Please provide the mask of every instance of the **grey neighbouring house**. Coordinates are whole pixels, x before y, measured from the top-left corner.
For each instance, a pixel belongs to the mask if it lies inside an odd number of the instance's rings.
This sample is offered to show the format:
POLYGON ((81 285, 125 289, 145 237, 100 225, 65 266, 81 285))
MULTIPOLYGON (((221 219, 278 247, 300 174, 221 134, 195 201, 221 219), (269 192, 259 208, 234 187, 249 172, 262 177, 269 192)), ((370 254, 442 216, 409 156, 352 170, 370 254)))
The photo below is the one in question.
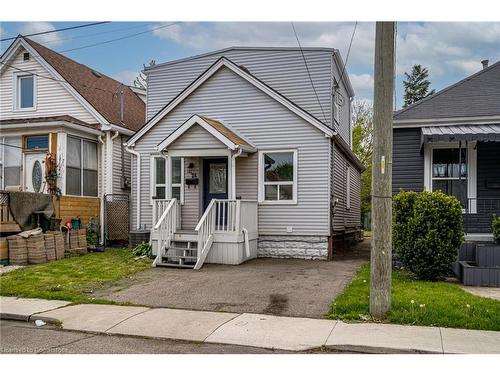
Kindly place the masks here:
POLYGON ((363 167, 351 150, 351 103, 354 93, 346 73, 341 77, 343 63, 338 50, 327 48, 305 48, 302 54, 299 48, 244 48, 234 47, 184 59, 159 64, 145 69, 147 77, 147 123, 127 141, 127 149, 132 155, 132 238, 150 234, 156 265, 174 265, 198 269, 205 263, 238 264, 248 259, 263 256, 326 259, 332 256, 334 238, 358 237, 360 232, 360 177, 363 167))
POLYGON ((393 163, 393 195, 401 189, 417 191, 427 190, 432 191, 439 190, 458 198, 464 207, 464 219, 466 239, 472 241, 492 241, 492 231, 491 224, 493 214, 500 215, 500 61, 488 67, 488 61, 484 60, 482 70, 416 103, 396 112, 394 116, 393 163))

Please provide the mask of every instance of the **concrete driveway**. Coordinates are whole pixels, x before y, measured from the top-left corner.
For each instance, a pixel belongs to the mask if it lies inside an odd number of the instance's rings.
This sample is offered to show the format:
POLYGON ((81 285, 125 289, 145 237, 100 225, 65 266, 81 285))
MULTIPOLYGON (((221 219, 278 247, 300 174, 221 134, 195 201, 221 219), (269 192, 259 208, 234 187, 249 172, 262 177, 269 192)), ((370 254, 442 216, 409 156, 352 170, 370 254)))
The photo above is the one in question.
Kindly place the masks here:
POLYGON ((357 256, 331 262, 310 260, 258 258, 237 266, 206 264, 198 271, 168 268, 152 268, 122 281, 118 284, 97 293, 93 296, 120 302, 129 302, 146 306, 241 313, 247 312, 287 316, 322 318, 327 314, 330 303, 348 284, 366 258, 357 256))

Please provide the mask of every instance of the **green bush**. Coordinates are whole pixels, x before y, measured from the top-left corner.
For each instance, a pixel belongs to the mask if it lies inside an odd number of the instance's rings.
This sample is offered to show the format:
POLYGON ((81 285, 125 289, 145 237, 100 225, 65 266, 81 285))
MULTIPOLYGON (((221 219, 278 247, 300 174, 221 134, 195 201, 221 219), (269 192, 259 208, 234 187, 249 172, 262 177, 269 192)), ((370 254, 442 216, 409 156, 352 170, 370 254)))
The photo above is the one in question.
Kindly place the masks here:
POLYGON ((144 256, 151 257, 152 253, 152 246, 148 243, 143 241, 135 247, 132 251, 134 255, 139 256, 144 256))
POLYGON ((402 191, 393 198, 393 241, 394 251, 399 257, 404 267, 414 274, 417 278, 425 280, 438 280, 451 273, 453 262, 457 261, 458 250, 464 238, 462 206, 457 199, 439 192, 426 192, 416 193, 411 191, 407 192, 402 191))
POLYGON ((492 229, 494 237, 495 240, 497 244, 500 244, 500 217, 494 214, 493 216, 492 225, 492 229))

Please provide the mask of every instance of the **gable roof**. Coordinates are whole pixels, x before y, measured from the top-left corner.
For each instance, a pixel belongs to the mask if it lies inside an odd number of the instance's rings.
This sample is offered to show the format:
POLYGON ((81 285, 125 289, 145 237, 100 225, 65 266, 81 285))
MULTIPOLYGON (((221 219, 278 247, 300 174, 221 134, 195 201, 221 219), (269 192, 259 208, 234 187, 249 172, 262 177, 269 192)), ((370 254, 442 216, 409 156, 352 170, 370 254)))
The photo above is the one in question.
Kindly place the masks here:
POLYGON ((208 118, 204 116, 197 115, 193 115, 179 127, 163 140, 157 147, 159 151, 163 150, 173 143, 193 126, 197 124, 211 134, 230 149, 233 150, 240 148, 244 151, 249 152, 255 152, 256 150, 255 146, 245 139, 235 131, 219 121, 208 118))
MULTIPOLYGON (((107 121, 111 124, 121 126, 134 131, 138 129, 144 124, 145 112, 145 103, 128 86, 117 81, 111 78, 50 49, 26 37, 19 37, 11 46, 19 40, 23 41, 39 55, 34 57, 40 57, 48 64, 93 108, 107 121), (120 90, 121 86, 123 87, 124 99, 124 123, 121 125, 120 106, 120 90)), ((10 46, 2 57, 3 59, 11 47, 10 46)))
POLYGON ((466 78, 394 113, 394 119, 395 123, 401 122, 420 121, 431 119, 439 119, 477 117, 490 117, 495 116, 500 117, 500 61, 466 78))
POLYGON ((336 133, 334 130, 312 115, 279 93, 274 90, 266 84, 225 57, 221 57, 215 62, 211 66, 150 119, 150 120, 128 140, 128 145, 132 145, 151 129, 157 123, 186 98, 213 75, 222 68, 226 67, 239 76, 247 81, 266 94, 286 107, 300 117, 326 134, 326 136, 333 137, 336 133))

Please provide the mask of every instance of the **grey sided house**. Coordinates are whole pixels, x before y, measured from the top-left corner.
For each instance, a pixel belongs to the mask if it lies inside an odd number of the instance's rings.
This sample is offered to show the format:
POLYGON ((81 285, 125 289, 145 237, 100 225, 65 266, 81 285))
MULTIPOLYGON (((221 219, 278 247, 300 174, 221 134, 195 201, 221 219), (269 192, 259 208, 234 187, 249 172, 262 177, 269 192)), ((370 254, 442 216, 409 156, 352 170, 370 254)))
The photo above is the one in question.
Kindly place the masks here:
POLYGON ((360 177, 363 167, 351 150, 351 102, 354 95, 347 73, 341 77, 343 63, 337 50, 325 48, 307 48, 303 50, 292 48, 238 48, 234 47, 180 60, 163 63, 147 68, 147 122, 127 143, 127 149, 132 155, 132 226, 140 233, 150 233, 156 265, 170 265, 200 268, 204 262, 234 264, 259 256, 292 257, 327 259, 332 253, 333 237, 349 235, 358 236, 360 229, 360 177))
POLYGON ((427 190, 432 191, 439 190, 458 198, 464 207, 464 218, 466 238, 470 240, 487 241, 492 239, 491 223, 493 214, 500 214, 500 61, 488 67, 488 61, 484 60, 482 70, 422 100, 395 113, 394 119, 393 191, 394 195, 401 189, 418 191, 427 190))

